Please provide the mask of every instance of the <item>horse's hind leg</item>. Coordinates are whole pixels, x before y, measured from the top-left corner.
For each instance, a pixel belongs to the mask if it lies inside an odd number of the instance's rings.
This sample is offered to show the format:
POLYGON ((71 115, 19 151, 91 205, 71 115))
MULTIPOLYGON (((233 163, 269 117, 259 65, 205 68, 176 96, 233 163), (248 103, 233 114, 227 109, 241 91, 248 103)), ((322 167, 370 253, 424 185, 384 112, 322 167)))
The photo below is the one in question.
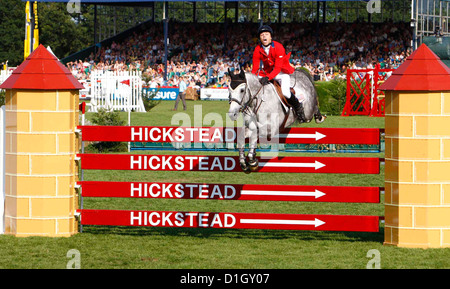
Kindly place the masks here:
POLYGON ((327 115, 322 115, 318 107, 317 110, 315 114, 314 113, 315 122, 319 124, 320 123, 324 122, 327 117, 325 116, 327 115))
MULTIPOLYGON (((319 109, 318 101, 315 101, 313 112, 314 111, 313 117, 314 115, 315 122, 319 124, 320 123, 324 122, 327 117, 325 116, 327 115, 322 115, 319 109)), ((317 100, 317 96, 316 94, 316 98, 317 100)))

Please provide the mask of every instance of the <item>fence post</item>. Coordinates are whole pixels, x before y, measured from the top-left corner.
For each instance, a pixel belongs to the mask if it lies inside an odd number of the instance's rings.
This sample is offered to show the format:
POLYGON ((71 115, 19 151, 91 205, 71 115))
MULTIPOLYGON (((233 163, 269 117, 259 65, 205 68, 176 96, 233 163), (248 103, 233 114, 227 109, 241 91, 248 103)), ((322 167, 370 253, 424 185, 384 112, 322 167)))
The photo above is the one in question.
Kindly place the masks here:
POLYGON ((75 214, 78 204, 75 186, 78 176, 75 157, 79 150, 78 139, 74 131, 78 125, 79 91, 83 87, 72 75, 69 70, 57 62, 57 58, 41 44, 13 73, 0 87, 6 90, 5 109, 5 217, 5 233, 20 237, 35 236, 68 237, 78 232, 75 214), (51 70, 51 75, 47 74, 51 70))

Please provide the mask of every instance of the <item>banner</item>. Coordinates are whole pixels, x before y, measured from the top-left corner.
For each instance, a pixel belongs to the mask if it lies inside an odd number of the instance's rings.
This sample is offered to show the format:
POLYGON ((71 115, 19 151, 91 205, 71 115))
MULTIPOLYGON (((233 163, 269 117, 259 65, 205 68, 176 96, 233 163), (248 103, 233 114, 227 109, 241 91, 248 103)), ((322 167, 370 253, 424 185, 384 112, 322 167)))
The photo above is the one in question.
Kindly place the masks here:
POLYGON ((228 100, 229 98, 229 92, 228 88, 202 88, 200 92, 200 99, 203 100, 228 100))
POLYGON ((176 97, 177 99, 179 92, 179 88, 177 87, 173 87, 175 88, 147 88, 147 93, 149 94, 152 92, 156 92, 156 96, 152 99, 157 100, 176 100, 176 97))

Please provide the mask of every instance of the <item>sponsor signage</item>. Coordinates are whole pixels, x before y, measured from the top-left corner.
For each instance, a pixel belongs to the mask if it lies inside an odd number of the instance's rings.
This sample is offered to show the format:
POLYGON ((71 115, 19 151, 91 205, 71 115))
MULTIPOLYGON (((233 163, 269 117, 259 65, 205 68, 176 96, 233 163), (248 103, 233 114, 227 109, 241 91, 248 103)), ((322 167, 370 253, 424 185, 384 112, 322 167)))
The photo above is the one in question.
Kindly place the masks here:
MULTIPOLYGON (((241 128, 229 127, 187 127, 165 126, 81 126, 83 141, 113 141, 136 142, 181 142, 223 143, 235 143, 242 130, 241 128)), ((289 128, 282 131, 279 136, 266 141, 274 143, 321 144, 352 144, 379 145, 381 129, 328 128, 289 128)))
POLYGON ((77 211, 81 213, 81 225, 88 225, 134 226, 161 227, 213 228, 232 229, 264 229, 287 230, 309 230, 332 231, 379 232, 379 216, 321 215, 283 214, 245 213, 208 212, 164 211, 137 211, 115 210, 95 210, 83 209, 77 211))

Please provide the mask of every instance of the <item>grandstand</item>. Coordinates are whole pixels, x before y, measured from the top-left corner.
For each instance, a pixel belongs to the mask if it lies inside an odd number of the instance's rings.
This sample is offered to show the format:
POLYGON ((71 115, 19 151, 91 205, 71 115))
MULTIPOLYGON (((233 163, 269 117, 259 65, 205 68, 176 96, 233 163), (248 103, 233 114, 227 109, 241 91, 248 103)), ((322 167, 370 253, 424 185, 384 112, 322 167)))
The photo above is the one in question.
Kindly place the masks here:
MULTIPOLYGON (((84 0, 82 5, 94 5, 96 10, 94 39, 95 45, 62 60, 79 80, 89 80, 91 70, 121 71, 128 70, 138 70, 142 72, 143 78, 149 86, 177 86, 179 75, 190 75, 190 86, 199 89, 203 87, 227 87, 227 68, 249 70, 252 51, 257 42, 255 32, 261 23, 271 24, 275 32, 274 40, 282 42, 288 50, 292 52, 291 62, 298 68, 308 69, 316 80, 328 80, 345 77, 346 68, 369 68, 379 64, 384 68, 396 68, 411 53, 423 36, 432 35, 438 31, 445 36, 448 32, 448 1, 430 0, 299 1, 167 1, 84 0), (128 21, 119 21, 121 17, 128 17, 128 21), (129 26, 118 25, 125 22, 129 26)), ((64 0, 43 0, 37 2, 60 2, 64 0)))
MULTIPOLYGON (((276 40, 284 43, 287 50, 292 52, 292 65, 306 67, 317 80, 342 76, 348 65, 363 68, 382 62, 385 67, 397 67, 411 52, 411 42, 412 34, 409 23, 401 22, 393 24, 391 21, 376 25, 364 22, 348 23, 342 22, 324 23, 316 36, 316 23, 272 23, 276 40)), ((191 76, 205 76, 209 82, 217 83, 227 68, 240 68, 249 69, 253 50, 258 40, 255 34, 259 24, 251 23, 228 23, 228 41, 224 41, 223 24, 174 23, 170 24, 171 37, 168 47, 169 52, 168 77, 169 82, 176 76, 187 73, 191 76), (186 31, 196 31, 195 40, 186 36, 186 31)), ((161 76, 164 56, 162 26, 151 25, 146 28, 134 31, 120 42, 113 41, 110 45, 100 47, 96 54, 91 53, 86 62, 68 62, 67 64, 81 79, 89 77, 89 71, 93 69, 108 70, 139 69, 153 78, 161 76)))

